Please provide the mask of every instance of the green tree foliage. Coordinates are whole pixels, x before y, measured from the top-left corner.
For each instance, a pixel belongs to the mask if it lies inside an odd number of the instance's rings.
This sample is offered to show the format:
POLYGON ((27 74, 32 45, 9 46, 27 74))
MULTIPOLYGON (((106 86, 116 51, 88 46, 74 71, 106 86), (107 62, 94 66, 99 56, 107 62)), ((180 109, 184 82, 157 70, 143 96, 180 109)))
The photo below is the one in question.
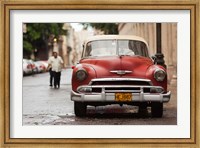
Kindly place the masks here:
POLYGON ((39 48, 43 47, 47 48, 47 44, 48 44, 49 37, 53 35, 54 37, 58 38, 59 35, 62 35, 67 33, 62 29, 63 25, 63 23, 27 23, 26 26, 27 30, 26 33, 23 34, 23 52, 27 54, 31 54, 34 49, 41 49, 39 48))
POLYGON ((104 34, 118 34, 118 25, 115 23, 82 23, 83 27, 84 25, 84 29, 85 29, 89 28, 87 27, 90 26, 98 30, 104 31, 104 34))

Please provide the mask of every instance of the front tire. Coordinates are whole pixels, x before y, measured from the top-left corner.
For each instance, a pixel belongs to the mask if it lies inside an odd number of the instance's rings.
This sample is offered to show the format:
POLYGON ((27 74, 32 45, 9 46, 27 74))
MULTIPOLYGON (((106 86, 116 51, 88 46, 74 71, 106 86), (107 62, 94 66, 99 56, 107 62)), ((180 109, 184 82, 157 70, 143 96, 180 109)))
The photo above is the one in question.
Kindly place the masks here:
POLYGON ((163 115, 163 103, 157 102, 153 102, 151 107, 151 111, 152 117, 157 118, 161 118, 163 115))
POLYGON ((86 114, 87 109, 87 105, 85 103, 79 102, 74 102, 74 111, 76 116, 79 117, 84 117, 86 114))

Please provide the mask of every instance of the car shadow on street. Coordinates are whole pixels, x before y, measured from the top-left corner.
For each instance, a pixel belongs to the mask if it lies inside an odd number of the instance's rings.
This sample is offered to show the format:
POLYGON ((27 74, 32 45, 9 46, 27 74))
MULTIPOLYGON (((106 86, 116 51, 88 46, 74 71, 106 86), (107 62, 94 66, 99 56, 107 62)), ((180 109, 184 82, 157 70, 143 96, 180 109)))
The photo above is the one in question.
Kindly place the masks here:
POLYGON ((140 110, 136 110, 136 108, 134 111, 125 109, 116 109, 111 111, 113 112, 111 112, 107 109, 99 111, 94 109, 91 109, 87 111, 86 117, 91 118, 99 118, 103 119, 120 118, 128 119, 131 118, 137 118, 135 119, 142 118, 151 118, 151 114, 149 110, 149 109, 140 110))
POLYGON ((101 113, 98 113, 94 114, 87 114, 86 117, 91 118, 99 118, 103 119, 104 117, 104 119, 119 118, 151 118, 151 114, 149 113, 144 113, 146 114, 142 113, 107 113, 99 114, 101 113))

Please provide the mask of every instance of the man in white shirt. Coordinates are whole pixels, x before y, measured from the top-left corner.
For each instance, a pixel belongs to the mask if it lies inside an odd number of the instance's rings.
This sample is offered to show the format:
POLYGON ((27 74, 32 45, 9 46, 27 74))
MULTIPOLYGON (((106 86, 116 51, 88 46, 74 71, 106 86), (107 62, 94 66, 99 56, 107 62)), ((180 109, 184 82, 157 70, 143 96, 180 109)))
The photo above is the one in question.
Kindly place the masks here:
POLYGON ((52 69, 52 71, 54 79, 54 88, 60 88, 60 82, 61 72, 63 65, 63 61, 61 57, 57 55, 59 54, 58 53, 57 50, 54 50, 53 52, 53 56, 51 56, 48 60, 48 66, 47 70, 50 66, 52 69))

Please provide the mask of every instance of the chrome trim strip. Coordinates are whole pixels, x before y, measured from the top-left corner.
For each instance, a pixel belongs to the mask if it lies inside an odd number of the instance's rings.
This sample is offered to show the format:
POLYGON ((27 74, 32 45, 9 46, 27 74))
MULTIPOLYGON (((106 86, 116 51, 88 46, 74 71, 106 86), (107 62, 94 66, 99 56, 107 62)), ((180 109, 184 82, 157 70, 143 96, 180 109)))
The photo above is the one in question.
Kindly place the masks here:
POLYGON ((160 86, 148 86, 134 85, 135 86, 131 85, 84 85, 80 86, 76 89, 82 88, 80 87, 94 88, 121 88, 125 87, 134 88, 160 88, 164 89, 160 86))
POLYGON ((152 84, 151 80, 147 79, 133 78, 94 78, 96 79, 92 79, 89 83, 90 86, 93 82, 98 82, 101 81, 99 82, 104 81, 140 81, 149 82, 150 85, 152 85, 152 84))
POLYGON ((128 92, 137 93, 141 93, 141 91, 139 90, 105 90, 106 93, 111 93, 124 92, 128 92))

